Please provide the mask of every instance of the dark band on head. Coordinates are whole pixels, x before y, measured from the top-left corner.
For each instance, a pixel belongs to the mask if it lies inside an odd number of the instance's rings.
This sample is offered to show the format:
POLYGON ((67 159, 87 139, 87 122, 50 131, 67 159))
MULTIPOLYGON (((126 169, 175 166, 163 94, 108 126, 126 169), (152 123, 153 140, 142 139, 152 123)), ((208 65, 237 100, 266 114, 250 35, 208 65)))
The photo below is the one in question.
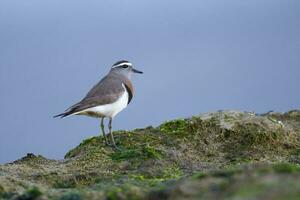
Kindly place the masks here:
POLYGON ((129 61, 125 60, 121 60, 119 61, 112 65, 114 66, 111 67, 119 66, 123 64, 131 64, 129 61))

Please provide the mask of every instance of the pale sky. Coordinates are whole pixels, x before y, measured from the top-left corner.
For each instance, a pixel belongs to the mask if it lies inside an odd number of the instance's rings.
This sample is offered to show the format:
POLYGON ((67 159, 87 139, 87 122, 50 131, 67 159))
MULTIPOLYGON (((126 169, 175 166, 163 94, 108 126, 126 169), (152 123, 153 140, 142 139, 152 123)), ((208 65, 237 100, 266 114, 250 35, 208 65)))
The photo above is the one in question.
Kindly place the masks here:
POLYGON ((128 108, 119 114, 114 121, 114 129, 133 129, 151 125, 156 126, 166 120, 224 109, 233 109, 259 112, 276 111, 286 111, 300 108, 300 0, 214 0, 168 1, 154 0, 150 1, 132 0, 81 1, 39 0, 0 0, 0 88, 1 94, 0 163, 16 160, 29 152, 60 160, 66 152, 79 144, 82 140, 99 134, 99 121, 88 117, 76 116, 63 119, 53 119, 52 116, 61 112, 81 99, 95 83, 106 74, 113 63, 121 59, 129 60, 145 74, 133 77, 136 94, 128 108))

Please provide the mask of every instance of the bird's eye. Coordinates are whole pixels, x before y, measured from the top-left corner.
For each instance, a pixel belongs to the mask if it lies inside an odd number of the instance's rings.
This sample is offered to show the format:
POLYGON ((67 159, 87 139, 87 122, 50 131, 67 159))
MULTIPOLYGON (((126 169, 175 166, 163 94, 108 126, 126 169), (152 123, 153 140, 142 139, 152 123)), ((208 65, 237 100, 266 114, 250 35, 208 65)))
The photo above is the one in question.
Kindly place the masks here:
POLYGON ((126 65, 123 65, 122 68, 128 68, 130 66, 126 65))

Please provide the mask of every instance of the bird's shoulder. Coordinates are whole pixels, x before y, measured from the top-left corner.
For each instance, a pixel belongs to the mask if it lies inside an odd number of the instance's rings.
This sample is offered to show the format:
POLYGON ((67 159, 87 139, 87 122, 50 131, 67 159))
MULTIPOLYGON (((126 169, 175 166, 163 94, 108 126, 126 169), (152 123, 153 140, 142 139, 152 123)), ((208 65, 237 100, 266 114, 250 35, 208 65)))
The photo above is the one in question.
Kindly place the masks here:
POLYGON ((97 84, 92 87, 92 88, 87 94, 85 98, 89 98, 97 96, 113 95, 117 95, 117 96, 121 95, 124 91, 124 87, 123 89, 122 84, 123 83, 121 79, 115 76, 109 75, 107 75, 101 79, 97 84))

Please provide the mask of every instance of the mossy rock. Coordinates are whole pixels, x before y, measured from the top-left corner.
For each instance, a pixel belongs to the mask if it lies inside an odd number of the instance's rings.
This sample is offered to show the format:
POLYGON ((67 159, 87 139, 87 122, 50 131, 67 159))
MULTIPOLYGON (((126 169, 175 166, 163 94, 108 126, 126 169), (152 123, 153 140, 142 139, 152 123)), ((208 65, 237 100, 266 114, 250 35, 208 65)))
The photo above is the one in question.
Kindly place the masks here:
POLYGON ((170 199, 174 200, 195 199, 203 200, 210 199, 273 199, 277 200, 286 199, 299 199, 300 189, 300 185, 298 184, 300 176, 299 165, 284 163, 272 165, 251 165, 240 167, 233 169, 227 169, 209 172, 210 173, 197 173, 192 177, 161 190, 155 191, 149 194, 148 199, 170 199))
POLYGON ((43 193, 42 193, 38 187, 31 187, 29 188, 22 194, 17 197, 17 200, 33 200, 37 199, 42 196, 43 193))
POLYGON ((140 159, 145 160, 153 158, 154 159, 161 159, 163 156, 163 152, 151 146, 147 145, 140 149, 130 149, 116 152, 110 155, 111 159, 115 161, 119 161, 133 159, 140 159))
MULTIPOLYGON (((179 199, 183 197, 182 191, 189 188, 201 199, 215 199, 217 194, 225 198, 259 197, 268 191, 267 186, 255 193, 255 189, 269 177, 273 177, 277 180, 282 180, 286 177, 289 184, 293 184, 299 175, 300 151, 300 126, 299 111, 292 111, 285 113, 269 113, 260 115, 249 112, 227 111, 219 111, 219 112, 203 114, 189 118, 167 121, 156 128, 150 127, 128 131, 115 131, 115 140, 122 151, 116 152, 106 145, 102 137, 94 137, 86 139, 79 145, 67 153, 64 160, 51 160, 43 157, 30 154, 10 164, 0 165, 0 197, 5 199, 28 198, 69 199, 119 199, 170 198, 179 199), (252 186, 250 179, 244 177, 249 173, 256 182, 252 186), (210 188, 217 188, 216 192, 210 188)), ((280 190, 281 183, 275 182, 274 188, 280 190)), ((298 187, 292 187, 291 195, 298 191, 298 187)))

